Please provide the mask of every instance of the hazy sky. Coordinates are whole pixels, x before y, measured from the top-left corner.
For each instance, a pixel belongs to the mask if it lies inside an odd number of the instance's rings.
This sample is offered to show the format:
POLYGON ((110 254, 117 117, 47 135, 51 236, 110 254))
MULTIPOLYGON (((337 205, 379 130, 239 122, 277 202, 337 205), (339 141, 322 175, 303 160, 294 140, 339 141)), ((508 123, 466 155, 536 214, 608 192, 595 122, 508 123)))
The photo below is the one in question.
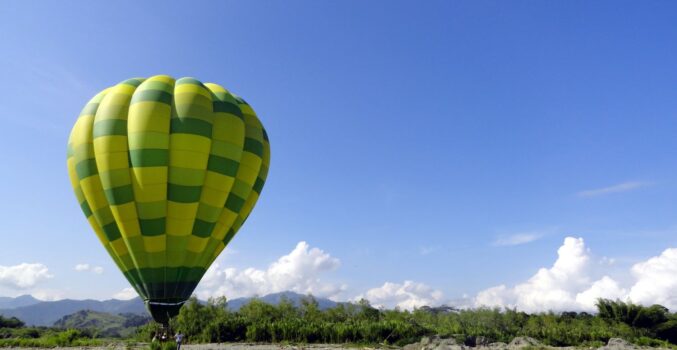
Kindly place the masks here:
POLYGON ((591 297, 612 296, 677 307, 677 31, 675 2, 571 1, 415 1, 220 1, 206 2, 130 1, 112 2, 2 1, 0 5, 0 119, 3 125, 0 218, 0 295, 32 294, 42 298, 95 298, 128 297, 127 285, 85 221, 72 192, 66 172, 66 142, 71 127, 85 102, 100 90, 128 78, 165 74, 219 83, 250 101, 266 127, 271 141, 272 158, 269 179, 253 214, 199 289, 199 296, 224 294, 231 297, 290 289, 343 300, 364 296, 377 305, 409 307, 426 304, 510 305, 529 310, 589 307, 591 297))

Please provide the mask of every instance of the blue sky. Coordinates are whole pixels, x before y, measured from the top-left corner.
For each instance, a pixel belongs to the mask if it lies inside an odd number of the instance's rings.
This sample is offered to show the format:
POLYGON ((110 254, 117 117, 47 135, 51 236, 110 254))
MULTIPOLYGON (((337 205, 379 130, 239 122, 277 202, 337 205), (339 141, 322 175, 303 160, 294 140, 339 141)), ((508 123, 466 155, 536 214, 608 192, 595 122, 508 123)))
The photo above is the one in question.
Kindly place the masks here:
MULTIPOLYGON (((661 258, 677 273, 670 248, 677 248, 677 137, 677 49, 676 4, 668 2, 567 1, 545 2, 432 1, 421 3, 382 1, 190 2, 57 2, 19 1, 0 4, 0 98, 4 156, 0 177, 3 249, 0 255, 0 295, 31 293, 44 297, 109 298, 127 286, 87 225, 72 194, 65 167, 65 146, 70 129, 84 103, 97 92, 126 78, 166 74, 217 82, 247 99, 258 113, 270 135, 272 154, 270 177, 253 214, 218 264, 244 276, 247 267, 263 271, 273 280, 275 267, 288 262, 306 279, 297 282, 315 292, 339 299, 369 296, 387 306, 416 304, 416 299, 439 303, 462 298, 466 301, 497 285, 510 289, 533 280, 540 267, 555 271, 556 261, 567 261, 566 247, 587 257, 589 280, 581 290, 562 282, 574 297, 607 275, 629 293, 646 276, 637 265, 661 258), (74 270, 77 263, 103 267, 103 274, 74 270)), ((225 270, 212 273, 213 292, 225 284, 227 296, 276 290, 233 284, 225 270)), ((639 301, 663 300, 677 308, 677 296, 673 292, 639 301)), ((496 304, 520 305, 518 299, 504 295, 496 304)))

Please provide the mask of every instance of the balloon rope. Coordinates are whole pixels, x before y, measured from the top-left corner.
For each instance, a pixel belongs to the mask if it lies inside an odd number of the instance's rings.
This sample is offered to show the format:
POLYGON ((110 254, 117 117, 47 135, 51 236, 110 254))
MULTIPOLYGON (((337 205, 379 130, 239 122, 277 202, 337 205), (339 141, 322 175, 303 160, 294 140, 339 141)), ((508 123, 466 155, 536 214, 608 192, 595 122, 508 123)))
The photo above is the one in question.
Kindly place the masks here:
POLYGON ((151 305, 165 305, 169 306, 180 305, 184 304, 187 301, 184 301, 176 303, 169 303, 159 302, 147 301, 145 302, 151 305))

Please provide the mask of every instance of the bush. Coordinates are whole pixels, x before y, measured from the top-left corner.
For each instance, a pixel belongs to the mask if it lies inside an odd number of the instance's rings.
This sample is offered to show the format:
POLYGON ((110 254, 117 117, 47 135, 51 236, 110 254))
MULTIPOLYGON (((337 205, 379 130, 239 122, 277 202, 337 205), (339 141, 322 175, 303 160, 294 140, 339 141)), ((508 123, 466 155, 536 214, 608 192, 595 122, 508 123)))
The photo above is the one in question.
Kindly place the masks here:
POLYGON ((41 348, 50 347, 79 346, 100 346, 102 341, 88 338, 78 331, 73 329, 60 332, 53 331, 46 332, 39 338, 22 338, 16 337, 5 339, 0 339, 0 347, 37 347, 41 348))
POLYGON ((14 332, 14 337, 20 338, 31 339, 40 338, 41 334, 39 330, 35 328, 21 328, 23 329, 19 329, 14 332))
POLYGON ((673 344, 677 344, 677 318, 668 321, 655 327, 656 337, 663 340, 667 341, 673 344))
POLYGON ((151 341, 149 345, 149 350, 162 350, 162 344, 158 341, 151 341))
POLYGON ((0 328, 20 328, 25 326, 25 323, 17 318, 16 317, 6 318, 1 315, 0 316, 0 328))

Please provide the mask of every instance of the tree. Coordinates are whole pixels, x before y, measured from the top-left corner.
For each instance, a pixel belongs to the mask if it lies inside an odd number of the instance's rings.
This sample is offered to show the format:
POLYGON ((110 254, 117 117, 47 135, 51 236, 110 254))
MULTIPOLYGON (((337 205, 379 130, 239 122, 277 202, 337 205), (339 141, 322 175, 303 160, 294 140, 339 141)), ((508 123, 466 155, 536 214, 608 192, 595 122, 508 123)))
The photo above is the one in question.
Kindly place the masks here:
POLYGON ((206 307, 199 302, 196 297, 191 297, 184 305, 175 320, 175 326, 177 330, 185 334, 188 339, 196 340, 201 338, 203 330, 205 329, 211 318, 208 311, 206 307))
POLYGON ((311 294, 301 299, 300 312, 301 316, 307 321, 316 322, 322 320, 322 314, 319 308, 319 305, 317 301, 311 294))
POLYGON ((358 311, 357 317, 364 320, 377 321, 380 319, 380 311, 370 305, 369 301, 363 298, 357 302, 358 311))
POLYGON ((25 326, 25 323, 17 318, 16 317, 6 318, 1 315, 0 316, 0 328, 20 328, 25 326))
POLYGON ((669 315, 669 311, 666 307, 657 304, 647 307, 629 302, 625 302, 618 300, 614 301, 606 299, 598 299, 596 306, 597 306, 600 317, 607 320, 611 320, 624 323, 633 327, 651 329, 667 321, 669 315))
POLYGON ((255 323, 268 322, 280 319, 277 308, 274 306, 264 302, 258 299, 252 299, 250 302, 241 307, 238 313, 250 322, 255 323))
POLYGON ((669 310, 665 307, 661 305, 656 304, 649 307, 642 307, 637 315, 633 321, 633 326, 643 328, 652 328, 667 321, 668 320, 669 310))

